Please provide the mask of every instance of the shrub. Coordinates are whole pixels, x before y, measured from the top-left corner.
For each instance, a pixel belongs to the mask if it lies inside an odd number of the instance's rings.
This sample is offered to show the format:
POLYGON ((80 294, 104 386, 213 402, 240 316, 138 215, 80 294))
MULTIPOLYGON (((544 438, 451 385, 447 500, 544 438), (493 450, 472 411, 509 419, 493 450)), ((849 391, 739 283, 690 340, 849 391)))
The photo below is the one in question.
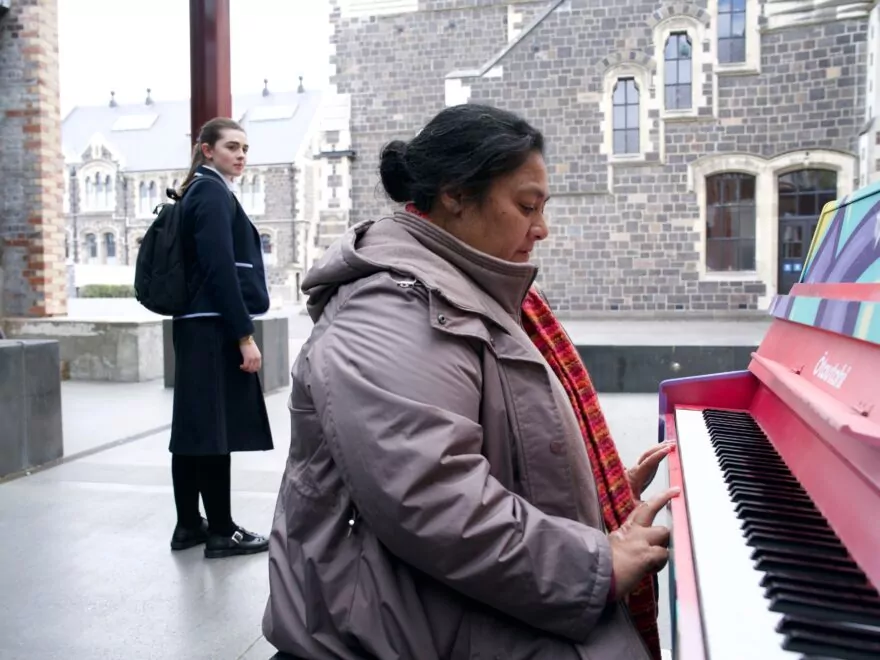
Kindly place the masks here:
POLYGON ((93 284, 82 287, 79 291, 79 297, 84 298, 134 298, 135 296, 133 285, 115 285, 93 284))

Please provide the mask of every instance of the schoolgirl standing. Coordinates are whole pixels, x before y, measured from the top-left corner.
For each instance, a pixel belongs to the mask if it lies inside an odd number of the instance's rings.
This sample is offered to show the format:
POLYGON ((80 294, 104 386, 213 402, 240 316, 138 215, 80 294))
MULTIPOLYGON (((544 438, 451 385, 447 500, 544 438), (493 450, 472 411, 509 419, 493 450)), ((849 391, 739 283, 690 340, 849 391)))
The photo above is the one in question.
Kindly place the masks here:
POLYGON ((266 551, 268 540, 237 525, 231 515, 230 478, 232 452, 273 450, 273 441, 258 372, 263 358, 253 338, 254 328, 252 317, 268 311, 269 299, 259 233, 231 192, 232 180, 241 175, 246 164, 248 148, 247 136, 239 124, 229 118, 216 118, 204 124, 194 150, 191 168, 178 193, 183 213, 181 225, 187 282, 193 298, 185 314, 174 318, 175 383, 170 447, 177 522, 171 541, 172 550, 182 550, 205 543, 205 558, 218 558, 266 551), (207 520, 199 512, 200 493, 207 520))

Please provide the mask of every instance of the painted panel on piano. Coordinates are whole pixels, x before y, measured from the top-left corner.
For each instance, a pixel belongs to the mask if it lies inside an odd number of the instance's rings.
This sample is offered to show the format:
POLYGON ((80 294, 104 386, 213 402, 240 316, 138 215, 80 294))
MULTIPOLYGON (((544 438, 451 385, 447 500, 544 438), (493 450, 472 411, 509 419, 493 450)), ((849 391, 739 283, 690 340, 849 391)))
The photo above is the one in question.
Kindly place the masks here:
POLYGON ((800 280, 789 295, 776 297, 770 311, 773 316, 804 325, 815 327, 880 345, 880 303, 863 293, 853 297, 851 286, 847 295, 845 285, 862 285, 874 291, 880 289, 880 183, 876 183, 859 190, 850 196, 827 204, 818 223, 800 280))

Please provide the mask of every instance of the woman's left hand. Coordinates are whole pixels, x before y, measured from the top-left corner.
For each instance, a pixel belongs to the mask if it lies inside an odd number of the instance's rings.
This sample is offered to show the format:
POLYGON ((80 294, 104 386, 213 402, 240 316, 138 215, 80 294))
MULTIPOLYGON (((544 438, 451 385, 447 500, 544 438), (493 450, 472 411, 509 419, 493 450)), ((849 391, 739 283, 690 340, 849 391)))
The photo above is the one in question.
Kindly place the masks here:
POLYGON ((654 479, 660 463, 675 448, 675 441, 666 441, 655 446, 642 454, 636 465, 626 470, 626 476, 636 500, 641 500, 642 494, 654 479))

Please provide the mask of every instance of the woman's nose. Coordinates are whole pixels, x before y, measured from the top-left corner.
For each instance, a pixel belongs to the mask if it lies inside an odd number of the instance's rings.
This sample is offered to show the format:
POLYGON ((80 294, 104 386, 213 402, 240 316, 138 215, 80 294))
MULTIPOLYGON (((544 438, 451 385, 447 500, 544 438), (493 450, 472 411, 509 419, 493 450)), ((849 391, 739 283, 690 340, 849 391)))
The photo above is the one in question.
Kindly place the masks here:
POLYGON ((549 229, 544 215, 542 214, 538 222, 532 225, 531 231, 533 238, 537 241, 545 240, 549 234, 549 229))

